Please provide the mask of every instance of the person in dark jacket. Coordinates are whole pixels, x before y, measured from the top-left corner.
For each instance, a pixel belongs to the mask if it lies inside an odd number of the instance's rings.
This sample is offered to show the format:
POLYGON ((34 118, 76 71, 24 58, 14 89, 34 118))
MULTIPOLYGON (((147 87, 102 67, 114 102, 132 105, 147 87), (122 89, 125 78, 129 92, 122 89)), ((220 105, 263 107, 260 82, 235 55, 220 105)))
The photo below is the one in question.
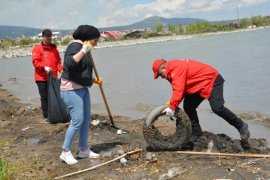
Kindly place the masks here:
POLYGON ((196 109, 204 99, 208 99, 210 105, 213 112, 225 120, 231 125, 235 127, 239 132, 242 140, 246 140, 250 138, 250 133, 248 129, 248 124, 244 122, 232 112, 224 106, 223 89, 224 79, 216 69, 206 64, 193 60, 176 60, 166 61, 163 59, 158 59, 153 62, 152 69, 154 73, 154 79, 156 79, 160 76, 166 79, 170 82, 173 91, 171 99, 169 103, 169 107, 164 110, 164 113, 169 116, 174 116, 175 110, 184 98, 183 108, 186 113, 191 121, 192 127, 192 134, 190 138, 190 142, 193 143, 196 139, 202 135, 202 131, 199 122, 199 120, 196 109))
POLYGON ((34 66, 35 72, 35 80, 38 87, 39 92, 40 96, 42 112, 45 119, 47 122, 48 114, 48 98, 47 85, 48 71, 52 71, 54 78, 57 78, 58 74, 57 75, 58 72, 62 73, 63 69, 61 61, 61 58, 57 49, 56 45, 52 43, 52 34, 51 30, 47 29, 46 29, 42 31, 42 42, 34 47, 32 51, 32 62, 34 66))
POLYGON ((90 150, 88 143, 88 136, 90 121, 90 114, 91 109, 90 100, 90 95, 87 87, 91 87, 93 82, 100 84, 102 83, 102 79, 97 80, 94 78, 92 78, 92 66, 88 54, 90 50, 96 46, 100 36, 100 32, 94 26, 86 25, 81 25, 74 31, 73 36, 74 40, 69 44, 65 52, 63 65, 64 69, 61 78, 60 94, 62 99, 66 105, 69 111, 71 118, 70 124, 66 132, 65 139, 62 148, 62 152, 59 158, 64 161, 68 164, 75 164, 78 162, 73 156, 71 152, 72 146, 73 141, 76 134, 79 133, 79 150, 77 154, 78 158, 99 158, 99 154, 96 153, 90 150))

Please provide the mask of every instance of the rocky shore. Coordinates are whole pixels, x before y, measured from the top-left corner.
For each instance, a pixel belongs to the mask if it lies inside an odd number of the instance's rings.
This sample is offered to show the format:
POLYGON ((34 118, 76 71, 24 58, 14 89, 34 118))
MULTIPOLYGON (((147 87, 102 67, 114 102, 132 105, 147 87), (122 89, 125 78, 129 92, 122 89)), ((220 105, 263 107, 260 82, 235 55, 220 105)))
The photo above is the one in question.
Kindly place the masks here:
MULTIPOLYGON (((124 46, 140 44, 156 42, 161 42, 165 41, 178 40, 183 39, 192 38, 192 36, 165 36, 163 37, 156 37, 145 39, 134 39, 128 40, 114 41, 104 42, 106 41, 100 42, 99 42, 97 47, 95 48, 108 48, 113 47, 124 46)), ((32 52, 32 50, 35 45, 29 45, 31 46, 19 47, 21 46, 12 47, 7 50, 0 50, 0 59, 5 59, 14 58, 18 57, 31 56, 32 52)), ((66 46, 59 45, 58 48, 59 52, 64 52, 66 48, 66 46)))

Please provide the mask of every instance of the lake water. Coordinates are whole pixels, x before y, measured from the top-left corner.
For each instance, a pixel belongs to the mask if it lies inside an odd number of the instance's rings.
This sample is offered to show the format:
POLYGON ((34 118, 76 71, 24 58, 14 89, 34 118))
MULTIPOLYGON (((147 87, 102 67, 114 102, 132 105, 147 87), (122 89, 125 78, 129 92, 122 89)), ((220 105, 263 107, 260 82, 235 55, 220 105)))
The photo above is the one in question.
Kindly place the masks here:
MULTIPOLYGON (((152 109, 169 101, 171 94, 171 88, 169 83, 165 80, 160 79, 154 80, 151 67, 154 59, 163 58, 168 60, 173 59, 195 59, 213 66, 220 72, 226 81, 224 88, 225 105, 230 109, 237 114, 247 112, 259 112, 268 115, 270 114, 269 102, 270 96, 270 28, 252 31, 229 33, 206 36, 199 36, 188 39, 135 45, 109 48, 102 48, 93 50, 93 55, 99 74, 104 80, 104 89, 112 114, 127 116, 133 119, 143 118, 152 109)), ((30 56, 18 58, 0 60, 0 84, 18 96, 23 102, 39 104, 39 97, 37 88, 33 78, 33 68, 30 56), (15 82, 9 78, 16 78, 15 82)), ((198 110, 201 123, 203 129, 217 133, 225 133, 234 137, 239 137, 238 132, 223 120, 215 115, 211 113, 210 107, 207 100, 201 104, 198 110)), ((92 112, 106 114, 106 110, 98 87, 95 85, 90 89, 92 108, 92 112)), ((252 137, 270 139, 270 133, 268 129, 249 121, 252 137)))

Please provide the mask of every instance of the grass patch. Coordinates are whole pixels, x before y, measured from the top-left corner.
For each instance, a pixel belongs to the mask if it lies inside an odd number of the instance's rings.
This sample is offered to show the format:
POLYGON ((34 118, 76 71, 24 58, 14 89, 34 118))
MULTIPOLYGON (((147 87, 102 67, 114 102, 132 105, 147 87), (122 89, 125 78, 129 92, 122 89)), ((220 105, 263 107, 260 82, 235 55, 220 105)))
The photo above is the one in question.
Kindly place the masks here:
POLYGON ((0 158, 0 179, 3 180, 7 180, 12 179, 14 178, 16 173, 15 172, 13 165, 10 164, 5 161, 4 159, 0 158))

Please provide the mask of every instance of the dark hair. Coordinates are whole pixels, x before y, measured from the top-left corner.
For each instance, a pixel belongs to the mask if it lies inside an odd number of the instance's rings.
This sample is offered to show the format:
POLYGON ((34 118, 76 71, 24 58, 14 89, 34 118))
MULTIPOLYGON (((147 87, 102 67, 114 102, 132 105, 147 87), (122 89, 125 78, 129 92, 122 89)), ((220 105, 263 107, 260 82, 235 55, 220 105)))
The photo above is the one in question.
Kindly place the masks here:
POLYGON ((42 36, 49 37, 47 36, 52 36, 52 31, 50 29, 46 29, 42 31, 42 36))
POLYGON ((78 40, 78 39, 82 41, 90 40, 95 39, 100 37, 100 33, 98 29, 96 27, 88 25, 82 25, 78 26, 76 30, 75 30, 73 34, 73 38, 78 40))

